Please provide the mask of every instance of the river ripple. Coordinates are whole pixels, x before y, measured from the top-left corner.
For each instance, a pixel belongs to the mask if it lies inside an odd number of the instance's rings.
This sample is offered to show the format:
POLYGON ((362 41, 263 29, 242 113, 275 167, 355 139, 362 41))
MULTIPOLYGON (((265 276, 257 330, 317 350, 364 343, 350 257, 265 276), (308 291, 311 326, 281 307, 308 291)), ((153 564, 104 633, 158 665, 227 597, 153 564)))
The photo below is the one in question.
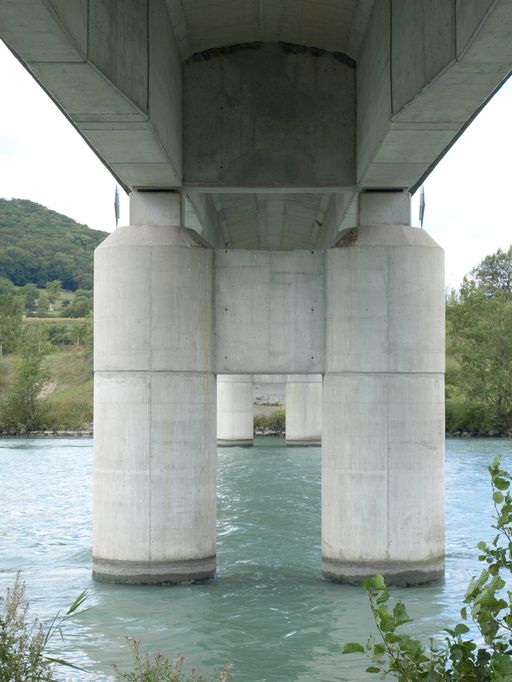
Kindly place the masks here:
MULTIPOLYGON (((361 672, 364 668, 356 656, 341 656, 342 642, 363 639, 372 628, 365 595, 360 588, 332 584, 320 578, 320 448, 286 448, 280 440, 260 440, 253 449, 219 448, 218 507, 218 580, 198 585, 174 587, 128 587, 104 585, 91 581, 91 521, 92 441, 88 440, 0 440, 0 592, 13 581, 16 571, 22 569, 32 609, 44 620, 70 603, 84 588, 88 588, 90 610, 73 620, 62 648, 67 657, 91 669, 91 675, 62 673, 61 680, 110 680, 111 662, 127 663, 126 635, 138 637, 149 651, 180 652, 207 674, 228 658, 235 664, 235 682, 330 681, 376 679, 361 672)), ((414 631, 426 638, 457 617, 468 576, 479 569, 474 549, 477 540, 488 539, 491 510, 487 465, 495 454, 501 454, 505 466, 512 469, 512 442, 505 440, 447 440, 446 477, 447 537, 447 576, 444 584, 395 591, 418 619, 414 631)))

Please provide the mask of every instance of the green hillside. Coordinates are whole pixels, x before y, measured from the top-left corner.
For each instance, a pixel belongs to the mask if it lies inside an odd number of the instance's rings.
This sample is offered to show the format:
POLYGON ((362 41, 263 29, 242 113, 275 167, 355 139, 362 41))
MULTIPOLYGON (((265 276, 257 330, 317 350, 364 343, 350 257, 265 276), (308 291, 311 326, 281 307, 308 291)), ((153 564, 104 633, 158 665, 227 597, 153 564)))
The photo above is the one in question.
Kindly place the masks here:
POLYGON ((0 277, 5 277, 19 287, 32 282, 39 287, 45 287, 48 281, 59 280, 64 288, 71 291, 78 289, 93 289, 93 250, 107 236, 106 232, 93 230, 39 204, 24 199, 0 200, 0 277))

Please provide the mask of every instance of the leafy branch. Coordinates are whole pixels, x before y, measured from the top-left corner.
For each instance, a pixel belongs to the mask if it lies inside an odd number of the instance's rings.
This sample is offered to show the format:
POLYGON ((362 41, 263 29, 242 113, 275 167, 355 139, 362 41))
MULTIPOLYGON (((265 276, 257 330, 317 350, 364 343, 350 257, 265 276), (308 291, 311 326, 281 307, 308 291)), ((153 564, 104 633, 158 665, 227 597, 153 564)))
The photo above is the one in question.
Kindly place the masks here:
POLYGON ((444 629, 444 639, 436 643, 432 638, 426 647, 421 641, 398 631, 401 626, 412 622, 402 601, 390 605, 390 591, 380 574, 365 581, 364 587, 368 594, 372 614, 380 637, 378 642, 371 635, 365 644, 354 642, 345 644, 343 653, 363 653, 370 659, 371 663, 366 672, 380 674, 381 678, 391 677, 402 682, 417 680, 440 681, 504 682, 512 680, 512 592, 504 590, 512 575, 512 498, 510 490, 512 478, 510 473, 501 468, 500 460, 497 456, 488 468, 491 477, 492 497, 495 511, 493 527, 497 532, 491 543, 479 542, 477 546, 481 553, 477 559, 487 565, 478 576, 472 578, 467 588, 460 615, 462 620, 453 627, 444 629), (476 641, 471 637, 469 623, 481 634, 476 641))

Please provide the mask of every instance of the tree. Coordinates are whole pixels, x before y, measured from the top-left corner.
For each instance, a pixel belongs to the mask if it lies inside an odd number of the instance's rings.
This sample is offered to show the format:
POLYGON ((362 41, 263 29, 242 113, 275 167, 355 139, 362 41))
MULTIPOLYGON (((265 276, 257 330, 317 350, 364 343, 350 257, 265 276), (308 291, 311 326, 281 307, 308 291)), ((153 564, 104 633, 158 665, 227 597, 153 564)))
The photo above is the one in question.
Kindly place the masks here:
POLYGON ((448 352, 459 362, 457 370, 450 369, 448 380, 459 388, 472 402, 475 409, 480 411, 482 427, 506 431, 512 424, 512 248, 506 252, 500 251, 486 258, 465 277, 458 296, 451 296, 447 303, 448 352))
POLYGON ((38 313, 43 315, 47 313, 49 308, 49 299, 47 294, 44 290, 40 292, 38 299, 37 306, 38 313))
POLYGON ((35 284, 30 283, 25 285, 24 284, 22 291, 24 299, 24 304, 25 310, 29 313, 34 311, 37 305, 37 301, 39 296, 39 292, 35 284))
POLYGON ((65 314, 69 317, 85 317, 92 311, 93 305, 92 291, 85 291, 81 289, 76 290, 74 299, 67 309, 65 314))
POLYGON ((20 362, 13 382, 4 399, 0 404, 0 426, 8 429, 32 431, 42 427, 43 417, 39 399, 42 390, 48 381, 49 375, 44 365, 47 345, 36 332, 30 330, 25 333, 20 352, 20 362))
POLYGON ((90 311, 79 324, 74 324, 71 328, 71 337, 77 349, 81 347, 85 350, 87 356, 92 356, 93 342, 93 319, 92 314, 90 311))
POLYGON ((8 200, 0 198, 0 274, 18 286, 32 283, 44 288, 49 280, 62 280, 65 289, 92 288, 93 249, 106 237, 106 233, 90 229, 77 223, 71 219, 30 201, 18 199, 8 200))
POLYGON ((512 300, 512 246, 506 251, 499 250, 494 254, 485 257, 479 265, 473 269, 468 277, 468 281, 474 281, 477 286, 491 296, 497 295, 501 296, 505 296, 508 300, 512 300))
POLYGON ((22 308, 20 303, 17 298, 11 295, 0 294, 0 346, 3 354, 9 354, 15 351, 21 334, 22 326, 22 308))
POLYGON ((61 280, 53 280, 48 283, 46 288, 48 297, 50 303, 54 304, 58 296, 61 291, 61 280))
POLYGON ((0 275, 0 295, 15 295, 16 291, 15 287, 10 280, 0 275))

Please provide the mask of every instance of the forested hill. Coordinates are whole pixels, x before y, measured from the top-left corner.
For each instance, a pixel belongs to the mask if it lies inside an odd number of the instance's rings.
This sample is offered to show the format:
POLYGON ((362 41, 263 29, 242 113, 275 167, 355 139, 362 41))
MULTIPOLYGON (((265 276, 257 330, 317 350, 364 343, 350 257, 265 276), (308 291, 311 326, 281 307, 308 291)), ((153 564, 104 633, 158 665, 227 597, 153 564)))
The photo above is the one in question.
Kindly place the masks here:
POLYGON ((60 280, 64 288, 73 291, 77 289, 93 289, 93 250, 107 236, 106 232, 93 230, 39 204, 24 199, 0 200, 0 277, 5 277, 20 287, 31 282, 43 288, 51 280, 60 280))

